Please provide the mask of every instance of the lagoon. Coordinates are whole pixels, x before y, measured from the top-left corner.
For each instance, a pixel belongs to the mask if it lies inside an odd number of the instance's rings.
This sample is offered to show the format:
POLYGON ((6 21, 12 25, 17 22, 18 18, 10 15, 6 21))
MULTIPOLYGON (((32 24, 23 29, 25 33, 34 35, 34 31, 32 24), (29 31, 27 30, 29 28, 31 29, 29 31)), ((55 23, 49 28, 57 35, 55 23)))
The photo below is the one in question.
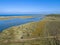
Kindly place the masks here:
POLYGON ((6 29, 10 27, 19 25, 31 22, 35 22, 39 21, 44 17, 37 17, 33 18, 25 18, 27 19, 16 18, 4 20, 0 20, 0 32, 4 30, 5 29, 6 29))

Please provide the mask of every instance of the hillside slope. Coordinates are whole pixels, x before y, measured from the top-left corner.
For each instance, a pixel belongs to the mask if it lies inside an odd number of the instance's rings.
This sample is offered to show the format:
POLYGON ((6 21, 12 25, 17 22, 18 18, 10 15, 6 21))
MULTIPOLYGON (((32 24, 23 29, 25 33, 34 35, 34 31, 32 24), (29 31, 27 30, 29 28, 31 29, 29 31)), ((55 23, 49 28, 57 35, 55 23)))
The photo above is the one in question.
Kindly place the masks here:
POLYGON ((32 43, 29 45, 36 45, 34 44, 39 45, 60 45, 60 35, 59 37, 60 33, 60 19, 59 21, 60 17, 57 16, 57 17, 52 16, 54 17, 48 16, 47 18, 47 15, 44 19, 38 22, 32 22, 18 26, 15 26, 7 29, 0 33, 0 39, 1 41, 8 40, 16 40, 25 39, 38 38, 39 36, 39 39, 35 40, 34 39, 35 42, 33 44, 33 39, 30 43, 32 43), (41 37, 42 37, 42 38, 41 39, 41 37), (38 42, 38 43, 37 44, 37 42, 38 42))
MULTIPOLYGON (((43 21, 39 22, 41 23, 37 22, 33 22, 25 24, 19 26, 15 26, 7 29, 2 32, 1 32, 0 36, 3 38, 7 39, 10 38, 14 39, 14 38, 18 39, 25 38, 31 38, 36 37, 42 33, 40 32, 44 31, 42 30, 44 26, 43 26, 45 22, 43 21), (2 35, 3 36, 1 36, 1 35, 2 35)), ((1 39, 1 38, 0 37, 0 39, 1 39)))

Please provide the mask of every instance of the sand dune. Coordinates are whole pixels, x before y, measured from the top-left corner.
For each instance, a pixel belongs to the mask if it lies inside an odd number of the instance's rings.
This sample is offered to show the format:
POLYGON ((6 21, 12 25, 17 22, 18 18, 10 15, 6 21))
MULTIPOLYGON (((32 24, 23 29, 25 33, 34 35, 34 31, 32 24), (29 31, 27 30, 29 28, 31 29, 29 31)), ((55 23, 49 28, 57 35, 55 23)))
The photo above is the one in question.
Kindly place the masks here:
POLYGON ((21 41, 23 41, 23 38, 25 40, 27 39, 27 41, 25 41, 25 43, 23 42, 24 45, 28 45, 29 44, 29 45, 59 45, 60 44, 60 21, 59 20, 60 19, 59 17, 54 17, 55 16, 51 17, 51 16, 49 16, 47 17, 47 16, 44 19, 38 22, 30 22, 30 23, 23 24, 18 26, 14 26, 7 29, 0 33, 0 41, 8 40, 9 41, 13 40, 13 43, 15 45, 16 42, 14 40, 17 40, 18 45, 20 44, 23 45, 21 44, 22 42, 21 41), (28 40, 28 39, 32 39, 32 40, 28 40), (41 37, 43 37, 42 39, 41 37), (40 37, 40 38, 37 37, 40 37), (47 37, 45 38, 45 37, 47 37), (33 40, 33 39, 35 39, 33 40), (37 39, 36 39, 37 38, 37 39), (40 39, 41 38, 41 39, 40 39), (19 42, 20 41, 20 42, 19 42), (14 42, 15 42, 15 43, 14 42), (21 43, 20 42, 21 42, 21 43))

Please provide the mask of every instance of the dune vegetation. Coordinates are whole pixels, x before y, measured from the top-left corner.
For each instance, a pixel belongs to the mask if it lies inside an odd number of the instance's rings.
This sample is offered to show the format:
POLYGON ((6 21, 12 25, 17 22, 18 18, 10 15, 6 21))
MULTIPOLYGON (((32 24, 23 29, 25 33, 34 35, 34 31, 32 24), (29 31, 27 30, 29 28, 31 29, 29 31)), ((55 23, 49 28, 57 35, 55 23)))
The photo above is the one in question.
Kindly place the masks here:
POLYGON ((14 26, 7 29, 6 29, 0 33, 0 45, 60 45, 60 35, 59 37, 60 33, 60 20, 59 22, 60 17, 58 16, 52 16, 54 17, 50 16, 46 16, 44 19, 38 22, 32 22, 24 24, 18 26, 14 26))

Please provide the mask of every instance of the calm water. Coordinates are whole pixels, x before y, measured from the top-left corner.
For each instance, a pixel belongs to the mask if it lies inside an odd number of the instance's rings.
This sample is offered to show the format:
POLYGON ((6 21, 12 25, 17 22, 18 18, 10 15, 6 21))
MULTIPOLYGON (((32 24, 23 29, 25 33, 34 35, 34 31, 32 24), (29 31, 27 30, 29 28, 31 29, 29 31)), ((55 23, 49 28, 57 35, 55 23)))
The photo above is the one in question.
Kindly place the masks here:
POLYGON ((0 32, 7 28, 12 27, 10 26, 15 26, 27 23, 32 22, 40 21, 43 17, 36 17, 38 18, 33 18, 23 19, 17 18, 6 20, 0 20, 0 32))

